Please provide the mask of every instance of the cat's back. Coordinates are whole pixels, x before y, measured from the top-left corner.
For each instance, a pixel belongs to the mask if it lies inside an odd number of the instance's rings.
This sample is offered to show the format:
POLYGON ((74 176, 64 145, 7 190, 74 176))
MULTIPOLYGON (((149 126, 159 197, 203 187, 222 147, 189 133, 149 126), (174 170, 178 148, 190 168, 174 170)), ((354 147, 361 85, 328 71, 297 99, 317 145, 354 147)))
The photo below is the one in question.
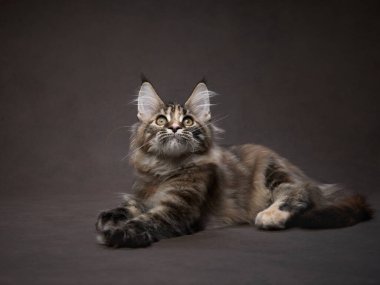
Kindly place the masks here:
POLYGON ((245 144, 241 145, 234 145, 223 149, 225 153, 231 153, 241 165, 247 168, 252 171, 253 170, 261 165, 266 164, 269 159, 273 157, 279 157, 276 153, 268 148, 261 145, 253 144, 245 144))
MULTIPOLYGON (((206 154, 193 159, 192 162, 197 165, 208 164, 213 164, 219 171, 222 180, 233 180, 237 181, 245 180, 245 178, 252 177, 253 174, 265 168, 269 161, 273 158, 278 157, 276 153, 263 146, 254 144, 242 144, 244 145, 222 146, 215 146, 206 154)), ((232 183, 236 185, 241 183, 232 183)))

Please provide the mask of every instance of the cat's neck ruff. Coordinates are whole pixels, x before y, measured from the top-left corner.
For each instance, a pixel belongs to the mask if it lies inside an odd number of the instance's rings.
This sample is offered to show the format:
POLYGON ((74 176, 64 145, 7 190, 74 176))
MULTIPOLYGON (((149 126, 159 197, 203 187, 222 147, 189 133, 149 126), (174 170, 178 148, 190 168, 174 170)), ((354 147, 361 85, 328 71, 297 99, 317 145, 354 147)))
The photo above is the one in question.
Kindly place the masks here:
POLYGON ((150 154, 144 152, 138 149, 131 158, 131 163, 137 170, 139 174, 158 177, 159 176, 163 177, 172 175, 173 173, 194 165, 201 165, 213 163, 214 164, 220 165, 222 159, 223 151, 219 146, 215 145, 205 153, 201 154, 191 154, 188 156, 180 158, 165 158, 150 154))

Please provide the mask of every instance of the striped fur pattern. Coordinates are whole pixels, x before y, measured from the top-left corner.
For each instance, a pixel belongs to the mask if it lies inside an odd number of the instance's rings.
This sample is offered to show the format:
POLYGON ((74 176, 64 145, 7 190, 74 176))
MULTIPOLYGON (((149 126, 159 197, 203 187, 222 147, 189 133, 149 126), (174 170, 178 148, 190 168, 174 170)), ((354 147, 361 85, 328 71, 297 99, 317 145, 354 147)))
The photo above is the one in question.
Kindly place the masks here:
POLYGON ((137 100, 139 122, 134 126, 131 144, 131 162, 137 172, 133 195, 125 195, 124 201, 119 207, 100 213, 96 225, 98 242, 113 247, 145 247, 161 239, 194 233, 205 228, 211 228, 237 224, 252 224, 263 230, 278 230, 293 226, 312 228, 326 228, 350 226, 371 218, 372 212, 362 196, 349 194, 332 184, 320 184, 307 177, 302 171, 274 152, 262 146, 251 144, 223 148, 217 145, 214 138, 216 130, 212 123, 210 109, 210 92, 204 82, 199 83, 188 100, 183 106, 178 104, 164 104, 149 82, 143 82, 137 100))

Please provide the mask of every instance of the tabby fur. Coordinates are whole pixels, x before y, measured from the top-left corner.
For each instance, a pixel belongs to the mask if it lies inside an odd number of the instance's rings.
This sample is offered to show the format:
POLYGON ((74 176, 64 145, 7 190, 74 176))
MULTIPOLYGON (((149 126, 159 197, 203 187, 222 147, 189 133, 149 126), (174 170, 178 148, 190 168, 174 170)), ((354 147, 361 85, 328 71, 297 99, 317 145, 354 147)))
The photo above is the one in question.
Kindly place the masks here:
POLYGON ((333 184, 321 184, 309 178, 298 168, 268 148, 259 145, 249 144, 224 148, 215 143, 215 135, 218 129, 213 125, 210 110, 210 92, 204 82, 199 83, 188 100, 184 105, 164 103, 149 82, 145 81, 141 86, 137 100, 139 121, 135 125, 132 132, 130 160, 136 171, 136 180, 132 194, 125 195, 123 203, 117 208, 101 212, 96 223, 97 236, 100 243, 113 247, 145 247, 161 239, 195 233, 203 229, 238 224, 252 224, 263 230, 278 230, 293 226, 312 228, 330 228, 350 226, 371 218, 372 211, 362 196, 348 193, 333 184))

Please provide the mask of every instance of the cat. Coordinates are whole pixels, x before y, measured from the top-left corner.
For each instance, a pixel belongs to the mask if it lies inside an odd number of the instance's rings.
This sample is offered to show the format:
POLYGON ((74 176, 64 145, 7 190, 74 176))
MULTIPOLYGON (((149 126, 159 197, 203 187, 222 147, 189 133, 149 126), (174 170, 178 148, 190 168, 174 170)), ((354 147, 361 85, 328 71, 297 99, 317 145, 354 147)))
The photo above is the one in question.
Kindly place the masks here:
POLYGON ((249 144, 224 148, 216 144, 215 137, 219 129, 213 125, 210 109, 210 97, 213 93, 209 91, 204 80, 197 84, 188 100, 184 105, 164 103, 157 94, 151 83, 145 80, 141 85, 137 99, 138 110, 137 114, 138 122, 133 126, 130 149, 131 153, 130 160, 136 171, 136 180, 133 188, 134 194, 126 194, 121 205, 117 208, 101 212, 96 223, 97 238, 99 243, 112 247, 146 247, 161 239, 191 234, 206 228, 210 228, 241 224, 252 224, 263 230, 279 230, 295 226, 306 228, 332 228, 349 226, 370 219, 374 213, 362 195, 350 194, 334 184, 321 184, 309 178, 298 168, 268 148, 259 145, 249 144))

